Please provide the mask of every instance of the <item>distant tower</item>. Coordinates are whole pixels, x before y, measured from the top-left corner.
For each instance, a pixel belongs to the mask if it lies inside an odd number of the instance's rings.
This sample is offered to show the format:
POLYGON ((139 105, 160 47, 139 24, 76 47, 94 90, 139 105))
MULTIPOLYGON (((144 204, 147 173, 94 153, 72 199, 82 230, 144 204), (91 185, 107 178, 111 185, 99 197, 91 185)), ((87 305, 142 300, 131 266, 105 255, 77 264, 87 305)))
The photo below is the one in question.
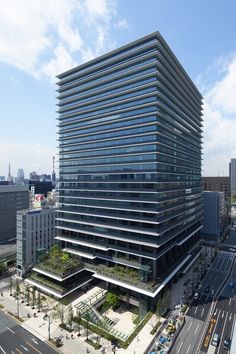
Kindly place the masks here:
POLYGON ((9 161, 8 172, 8 176, 7 181, 10 183, 14 182, 13 181, 13 177, 11 175, 11 166, 9 161))
POLYGON ((52 181, 54 185, 56 181, 55 164, 55 156, 53 156, 53 166, 52 177, 52 181))

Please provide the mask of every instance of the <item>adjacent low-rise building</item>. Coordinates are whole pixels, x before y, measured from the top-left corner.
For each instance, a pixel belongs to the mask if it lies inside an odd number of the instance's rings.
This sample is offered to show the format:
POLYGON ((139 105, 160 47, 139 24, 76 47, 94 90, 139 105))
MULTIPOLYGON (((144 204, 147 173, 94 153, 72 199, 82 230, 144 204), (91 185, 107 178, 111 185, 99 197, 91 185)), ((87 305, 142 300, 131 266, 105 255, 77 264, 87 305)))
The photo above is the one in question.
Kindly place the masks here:
POLYGON ((202 238, 206 241, 214 242, 219 242, 224 236, 226 231, 229 219, 227 215, 227 211, 224 193, 222 192, 216 192, 204 191, 203 194, 203 208, 204 214, 203 227, 201 231, 202 238))
POLYGON ((24 210, 17 213, 17 269, 18 275, 23 276, 37 263, 37 259, 40 259, 40 254, 44 253, 50 249, 54 242, 55 222, 55 208, 49 208, 30 210, 24 210))

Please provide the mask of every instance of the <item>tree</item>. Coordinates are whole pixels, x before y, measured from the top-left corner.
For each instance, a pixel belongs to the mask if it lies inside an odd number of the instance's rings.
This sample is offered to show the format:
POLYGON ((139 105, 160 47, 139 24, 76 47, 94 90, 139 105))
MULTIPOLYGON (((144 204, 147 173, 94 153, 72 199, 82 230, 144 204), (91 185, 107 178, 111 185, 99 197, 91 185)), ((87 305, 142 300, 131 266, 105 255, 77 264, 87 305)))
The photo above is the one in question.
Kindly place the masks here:
POLYGON ((54 305, 52 316, 53 318, 58 319, 60 320, 62 324, 64 324, 65 312, 65 310, 64 305, 63 305, 59 303, 55 306, 54 305))
POLYGON ((42 301, 41 294, 38 290, 37 297, 37 308, 38 312, 40 312, 42 308, 42 301))
POLYGON ((19 318, 19 301, 20 289, 19 282, 20 281, 16 280, 15 285, 15 297, 17 301, 17 315, 19 318))
POLYGON ((120 298, 119 295, 114 292, 108 292, 105 299, 105 303, 106 303, 108 308, 114 308, 118 306, 120 302, 120 298))
POLYGON ((25 291, 25 296, 26 306, 29 306, 30 300, 30 288, 29 284, 26 284, 25 291))
POLYGON ((67 321, 70 328, 72 328, 72 326, 74 314, 72 305, 71 304, 68 306, 67 313, 67 321))
POLYGON ((0 275, 4 273, 5 272, 7 268, 4 262, 2 261, 0 261, 0 275))
POLYGON ((36 295, 36 288, 34 285, 32 288, 32 293, 31 291, 32 295, 32 309, 36 308, 35 307, 36 295))
POLYGON ((13 280, 11 276, 9 279, 9 288, 10 296, 12 296, 13 282, 13 280))

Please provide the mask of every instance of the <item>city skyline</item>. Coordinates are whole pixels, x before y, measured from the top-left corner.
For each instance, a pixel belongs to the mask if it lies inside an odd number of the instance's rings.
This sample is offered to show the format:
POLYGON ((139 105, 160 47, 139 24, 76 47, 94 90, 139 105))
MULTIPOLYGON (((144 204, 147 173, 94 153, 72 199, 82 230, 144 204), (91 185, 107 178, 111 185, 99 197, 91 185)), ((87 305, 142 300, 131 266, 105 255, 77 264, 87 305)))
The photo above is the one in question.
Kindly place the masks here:
POLYGON ((57 154, 57 124, 55 111, 56 95, 55 75, 81 63, 105 53, 151 32, 158 30, 166 39, 204 97, 205 108, 204 113, 203 164, 203 176, 216 175, 228 175, 228 164, 231 158, 236 157, 236 146, 234 136, 236 125, 236 105, 234 97, 236 86, 236 51, 234 37, 236 26, 233 18, 236 8, 235 2, 229 1, 226 6, 222 1, 210 1, 206 4, 203 0, 194 4, 186 1, 176 4, 168 2, 151 0, 147 8, 142 1, 123 1, 90 0, 78 1, 34 1, 33 5, 29 0, 19 3, 14 0, 4 4, 0 16, 0 30, 1 53, 0 58, 2 91, 1 102, 4 123, 1 128, 0 141, 1 150, 0 175, 7 175, 9 160, 11 163, 12 175, 16 176, 18 168, 23 167, 26 177, 32 170, 52 173, 52 157, 57 154), (34 27, 32 32, 27 29, 34 27))

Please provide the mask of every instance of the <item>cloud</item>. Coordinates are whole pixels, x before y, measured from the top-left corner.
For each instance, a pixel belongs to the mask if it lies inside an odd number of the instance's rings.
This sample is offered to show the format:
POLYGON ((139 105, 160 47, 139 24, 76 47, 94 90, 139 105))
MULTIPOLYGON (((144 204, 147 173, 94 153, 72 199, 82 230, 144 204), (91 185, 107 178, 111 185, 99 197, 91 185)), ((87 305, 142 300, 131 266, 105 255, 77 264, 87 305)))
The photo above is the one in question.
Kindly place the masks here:
POLYGON ((202 75, 199 81, 200 86, 202 82, 204 101, 204 128, 203 151, 204 155, 203 166, 203 175, 207 176, 222 175, 229 175, 229 162, 232 157, 236 157, 236 137, 235 139, 236 128, 236 54, 222 58, 214 63, 214 71, 217 76, 214 82, 209 85, 207 83, 207 76, 211 70, 208 71, 203 81, 204 74, 202 75))
POLYGON ((27 170, 24 170, 26 179, 28 177, 30 172, 34 171, 41 173, 50 173, 52 170, 52 157, 56 156, 57 150, 44 145, 36 144, 33 145, 27 144, 0 143, 1 154, 0 165, 0 171, 5 171, 5 177, 7 177, 8 171, 8 164, 10 160, 12 175, 16 176, 18 168, 21 168, 27 166, 27 170), (24 166, 21 165, 23 160, 24 166))
POLYGON ((77 64, 101 54, 106 51, 114 48, 114 43, 111 38, 111 32, 113 24, 117 17, 117 0, 33 0, 35 1, 27 0, 3 0, 0 15, 0 61, 14 66, 36 77, 46 74, 51 77, 77 64))
POLYGON ((123 20, 118 20, 114 25, 115 28, 118 28, 125 29, 129 27, 126 19, 121 19, 123 20))

